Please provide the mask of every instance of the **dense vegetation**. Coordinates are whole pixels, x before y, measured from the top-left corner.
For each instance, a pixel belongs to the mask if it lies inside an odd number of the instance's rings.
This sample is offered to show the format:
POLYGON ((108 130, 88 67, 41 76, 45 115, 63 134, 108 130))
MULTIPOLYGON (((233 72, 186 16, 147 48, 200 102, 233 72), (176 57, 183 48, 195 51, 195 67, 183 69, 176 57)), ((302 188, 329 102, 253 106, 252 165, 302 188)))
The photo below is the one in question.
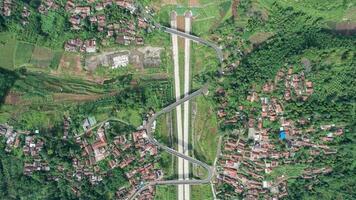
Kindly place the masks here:
MULTIPOLYGON (((293 119, 297 119, 301 117, 310 117, 315 125, 326 124, 339 124, 344 126, 346 131, 345 137, 330 144, 338 149, 337 156, 320 157, 318 162, 311 163, 311 167, 330 165, 335 169, 332 174, 319 177, 317 181, 308 181, 300 179, 289 182, 291 199, 315 199, 319 198, 326 199, 354 199, 356 194, 352 189, 356 184, 354 177, 355 165, 355 110, 356 104, 355 75, 356 57, 355 59, 356 41, 355 36, 338 35, 330 29, 325 28, 325 21, 321 18, 312 16, 292 7, 284 7, 276 3, 272 3, 267 17, 263 16, 263 12, 252 15, 245 25, 231 19, 225 22, 214 34, 220 37, 233 37, 238 42, 232 42, 228 40, 222 40, 223 45, 227 47, 230 55, 227 62, 228 66, 233 63, 238 63, 238 67, 223 77, 223 81, 219 81, 218 85, 227 90, 229 106, 228 112, 233 114, 245 100, 253 85, 259 87, 268 80, 272 80, 278 70, 285 65, 293 65, 302 66, 300 70, 306 74, 306 78, 312 80, 315 85, 315 92, 307 102, 295 100, 286 104, 287 116, 293 119), (269 38, 265 38, 263 42, 254 45, 250 39, 250 36, 259 32, 264 34, 271 33, 269 38), (242 49, 241 53, 236 49, 242 49)), ((245 14, 250 12, 252 5, 245 2, 240 7, 242 21, 245 14)), ((232 127, 221 127, 227 129, 242 127, 242 123, 238 123, 232 127)), ((206 74, 206 78, 212 75, 206 74)))
MULTIPOLYGON (((56 49, 62 49, 64 42, 67 40, 78 37, 84 39, 98 38, 100 40, 106 38, 106 32, 97 32, 97 25, 91 25, 88 19, 85 21, 80 31, 72 30, 69 21, 71 14, 65 10, 65 5, 66 1, 60 0, 55 1, 58 5, 58 9, 54 10, 50 10, 47 14, 42 14, 38 12, 38 8, 40 5, 41 1, 35 0, 29 1, 25 0, 14 1, 12 15, 6 18, 0 15, 0 30, 15 33, 18 37, 19 40, 21 40, 42 46, 50 47, 56 49), (22 20, 21 13, 24 6, 28 8, 31 14, 29 17, 29 23, 25 25, 20 24, 22 20)), ((106 23, 116 23, 120 20, 134 20, 135 18, 126 10, 119 7, 114 4, 100 13, 105 15, 107 19, 106 23)), ((85 3, 82 5, 87 5, 90 3, 85 3)))
MULTIPOLYGON (((108 175, 103 182, 93 187, 86 178, 82 182, 77 182, 67 178, 65 173, 58 171, 56 166, 64 166, 67 172, 73 170, 71 165, 73 157, 79 157, 81 154, 81 148, 74 142, 74 137, 67 140, 62 140, 63 134, 63 121, 52 121, 51 127, 40 126, 40 134, 37 136, 45 142, 44 150, 42 150, 41 155, 53 167, 50 172, 46 173, 41 172, 35 173, 30 177, 23 175, 23 165, 26 159, 23 155, 21 148, 17 149, 10 153, 6 153, 3 149, 5 148, 5 139, 1 137, 0 148, 0 154, 1 158, 0 165, 0 178, 1 182, 0 193, 0 199, 74 199, 78 198, 71 192, 71 187, 74 186, 82 191, 81 198, 86 199, 112 199, 116 190, 128 183, 123 174, 129 169, 122 170, 120 169, 108 170, 108 175), (56 177, 60 179, 57 181, 52 180, 56 177)), ((169 89, 169 82, 165 81, 161 81, 158 88, 155 83, 147 81, 136 87, 129 87, 124 83, 129 83, 131 78, 124 79, 119 78, 121 84, 125 86, 124 90, 115 96, 102 98, 96 101, 77 104, 72 104, 65 107, 55 107, 59 113, 66 114, 71 117, 72 122, 70 132, 71 136, 82 131, 82 123, 83 119, 89 116, 96 116, 105 115, 109 117, 116 117, 118 112, 122 111, 129 115, 128 111, 131 110, 141 124, 146 112, 151 108, 158 109, 166 105, 171 101, 169 89)), ((137 125, 133 123, 129 125, 120 124, 114 125, 115 131, 107 135, 107 139, 111 141, 115 134, 129 134, 136 129, 137 125)), ((30 128, 34 129, 33 124, 27 121, 18 121, 16 127, 30 128)), ((106 162, 103 162, 98 165, 104 169, 108 168, 106 162)), ((124 119, 131 123, 131 118, 124 119)), ((110 82, 115 85, 115 79, 110 82)), ((23 146, 24 136, 21 136, 23 146)), ((137 168, 138 163, 133 163, 137 168)), ((36 105, 35 107, 29 109, 36 109, 36 105)))
POLYGON ((10 71, 0 68, 0 107, 2 103, 3 103, 8 92, 9 91, 16 80, 18 76, 15 72, 10 71))
MULTIPOLYGON (((217 73, 208 70, 194 78, 202 83, 212 82, 213 87, 224 87, 229 97, 228 113, 234 114, 240 103, 244 101, 252 85, 259 85, 271 79, 282 66, 289 65, 304 66, 300 70, 305 72, 307 78, 315 83, 315 91, 308 102, 292 101, 286 105, 287 115, 294 120, 302 116, 312 118, 316 126, 325 123, 343 124, 346 133, 343 138, 332 143, 338 150, 338 154, 326 158, 321 156, 312 166, 331 165, 334 170, 330 175, 320 176, 316 182, 299 179, 289 182, 290 199, 354 199, 356 183, 354 173, 356 165, 355 144, 355 115, 356 85, 355 67, 356 37, 339 35, 326 27, 324 16, 328 13, 319 8, 320 13, 313 14, 311 7, 318 6, 314 1, 309 4, 303 0, 303 5, 311 5, 306 12, 299 7, 267 0, 259 4, 253 1, 240 1, 238 10, 239 19, 228 19, 212 33, 219 41, 229 55, 225 64, 229 67, 233 63, 238 67, 217 80, 217 73), (301 62, 306 59, 311 63, 308 67, 301 62), (256 43, 253 38, 263 35, 256 43)), ((106 81, 103 86, 71 78, 59 78, 40 73, 23 70, 18 72, 8 71, 0 68, 0 106, 10 89, 23 95, 23 99, 30 100, 31 105, 12 106, 7 110, 1 110, 1 115, 17 109, 16 113, 22 113, 18 119, 13 120, 14 116, 7 116, 5 121, 11 117, 16 128, 33 130, 38 128, 45 143, 44 155, 52 165, 62 164, 69 168, 72 155, 80 155, 78 147, 73 141, 62 141, 62 116, 66 114, 72 116, 72 133, 78 133, 83 119, 89 115, 94 115, 101 120, 114 116, 128 121, 133 126, 121 127, 123 132, 131 130, 142 122, 145 113, 151 108, 158 110, 172 101, 170 81, 142 81, 136 86, 131 86, 132 76, 126 76, 106 81), (53 93, 62 93, 99 96, 97 100, 84 103, 75 104, 71 102, 53 103, 53 93), (100 96, 115 90, 119 93, 109 96, 100 96)), ((93 37, 106 38, 104 33, 97 34, 96 28, 85 22, 82 32, 71 31, 68 21, 69 14, 62 14, 65 1, 59 1, 61 6, 58 11, 50 11, 46 16, 35 12, 41 2, 37 0, 18 1, 12 16, 6 19, 0 15, 0 31, 15 33, 18 39, 40 45, 61 49, 65 40, 78 36, 84 39, 93 37), (32 12, 27 27, 20 25, 20 16, 24 4, 29 5, 32 12)), ((0 199, 76 199, 70 188, 74 183, 64 178, 57 181, 50 180, 50 176, 58 176, 55 171, 48 174, 35 173, 32 177, 23 176, 23 159, 21 151, 15 151, 9 154, 3 151, 5 144, 3 140, 0 144, 0 199)), ((125 184, 122 170, 110 171, 110 176, 93 189, 86 179, 78 185, 83 192, 83 199, 110 199, 118 186, 125 184)), ((112 6, 104 12, 109 23, 122 19, 132 20, 128 13, 116 6, 112 6)), ((233 126, 220 128, 227 130, 239 128, 243 121, 233 126)), ((345 10, 350 1, 344 0, 341 8, 345 10)), ((202 28, 197 30, 206 30, 205 23, 200 21, 202 28)), ((326 6, 334 3, 332 1, 325 1, 326 6)), ((167 161, 160 164, 164 167, 168 166, 167 161)), ((171 160, 166 154, 163 160, 171 160)), ((148 1, 144 0, 144 5, 149 5, 148 1)), ((233 190, 229 186, 226 191, 233 190)), ((213 9, 217 12, 213 4, 213 9)))

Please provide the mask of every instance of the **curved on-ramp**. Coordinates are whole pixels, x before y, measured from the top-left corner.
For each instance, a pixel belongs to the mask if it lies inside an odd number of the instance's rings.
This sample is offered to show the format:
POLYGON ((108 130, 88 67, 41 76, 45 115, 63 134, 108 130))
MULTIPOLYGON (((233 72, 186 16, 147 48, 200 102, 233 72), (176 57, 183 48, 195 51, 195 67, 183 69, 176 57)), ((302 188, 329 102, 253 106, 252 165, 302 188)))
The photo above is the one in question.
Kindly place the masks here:
POLYGON ((158 112, 148 119, 148 123, 144 127, 146 131, 149 141, 153 144, 173 155, 185 159, 194 164, 198 165, 202 167, 208 171, 207 177, 201 180, 175 180, 159 181, 155 181, 148 183, 135 192, 129 199, 133 199, 141 192, 146 189, 150 186, 159 185, 168 185, 189 184, 189 185, 204 184, 210 183, 213 176, 213 171, 210 166, 203 162, 181 153, 158 142, 152 135, 152 125, 155 120, 161 115, 171 111, 177 106, 182 104, 187 101, 193 98, 202 94, 207 93, 208 89, 208 85, 205 86, 198 90, 181 99, 170 105, 164 108, 158 112))
MULTIPOLYGON (((155 181, 148 183, 139 189, 132 195, 128 198, 131 200, 135 198, 138 194, 146 189, 150 186, 161 185, 172 185, 187 184, 191 185, 204 184, 210 183, 213 177, 213 168, 203 162, 193 158, 181 153, 158 142, 152 135, 152 124, 159 116, 172 110, 177 106, 182 104, 187 101, 197 96, 207 92, 208 85, 206 84, 204 87, 196 91, 168 106, 164 108, 148 119, 148 122, 145 127, 149 140, 152 144, 156 145, 171 154, 176 156, 187 160, 192 163, 200 166, 207 170, 208 175, 205 179, 199 180, 175 180, 159 181, 155 181)), ((205 40, 196 36, 167 27, 163 26, 158 23, 154 23, 156 27, 165 32, 170 34, 174 34, 179 36, 185 38, 195 41, 199 43, 213 48, 217 55, 221 66, 224 60, 223 52, 221 48, 217 45, 211 42, 205 40)), ((221 67, 220 72, 222 72, 222 66, 221 67)))

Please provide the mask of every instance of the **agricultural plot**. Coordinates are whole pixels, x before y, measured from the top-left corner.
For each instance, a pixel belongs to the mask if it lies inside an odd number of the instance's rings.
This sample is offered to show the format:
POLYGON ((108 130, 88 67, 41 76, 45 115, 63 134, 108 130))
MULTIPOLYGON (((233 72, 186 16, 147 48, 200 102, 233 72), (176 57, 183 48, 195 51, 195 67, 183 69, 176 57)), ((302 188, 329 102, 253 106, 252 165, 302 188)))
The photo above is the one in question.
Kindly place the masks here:
POLYGON ((34 48, 35 48, 34 45, 29 43, 19 41, 17 46, 15 54, 15 66, 17 67, 30 63, 30 62, 34 48))
POLYGON ((37 67, 46 68, 50 67, 50 66, 52 62, 53 57, 54 59, 54 52, 51 50, 47 48, 39 47, 35 47, 35 48, 33 52, 31 60, 31 64, 32 64, 37 67))
POLYGON ((4 32, 5 33, 0 33, 0 50, 1 48, 0 55, 0 67, 3 67, 9 69, 13 69, 14 65, 14 53, 16 49, 17 43, 15 36, 12 34, 4 32))
POLYGON ((54 51, 54 55, 52 60, 50 64, 50 68, 55 70, 56 69, 57 69, 60 63, 63 53, 62 51, 54 51))

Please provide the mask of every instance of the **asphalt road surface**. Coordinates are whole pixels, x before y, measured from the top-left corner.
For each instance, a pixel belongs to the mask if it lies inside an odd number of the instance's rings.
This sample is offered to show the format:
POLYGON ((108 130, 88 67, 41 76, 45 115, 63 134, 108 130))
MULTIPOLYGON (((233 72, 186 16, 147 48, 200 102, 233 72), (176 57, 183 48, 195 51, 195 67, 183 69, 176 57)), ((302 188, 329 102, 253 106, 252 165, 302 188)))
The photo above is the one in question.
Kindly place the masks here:
POLYGON ((157 27, 161 28, 163 31, 168 33, 177 35, 181 37, 185 38, 198 42, 198 43, 212 47, 216 52, 219 59, 220 63, 222 63, 224 59, 223 57, 223 53, 220 47, 215 44, 205 40, 193 35, 174 29, 168 27, 160 26, 162 25, 157 25, 157 27))
MULTIPOLYGON (((146 189, 150 186, 159 185, 177 185, 186 184, 191 185, 208 184, 212 180, 213 174, 213 168, 205 163, 188 156, 168 147, 164 145, 159 143, 152 135, 152 124, 159 116, 163 114, 171 111, 178 106, 191 99, 197 96, 207 92, 207 84, 204 87, 188 95, 183 98, 178 100, 174 103, 164 108, 148 119, 148 122, 145 127, 149 140, 152 144, 156 145, 160 148, 171 154, 183 159, 187 160, 193 164, 200 166, 207 170, 208 174, 206 178, 201 180, 175 180, 159 181, 155 181, 147 183, 136 191, 129 199, 131 200, 135 198, 139 193, 146 189)), ((165 32, 170 34, 179 36, 188 39, 192 40, 201 44, 206 45, 211 47, 215 50, 221 64, 223 63, 223 53, 220 47, 215 44, 188 33, 183 32, 170 28, 162 26, 158 23, 154 23, 156 27, 165 32)), ((150 16, 147 16, 147 20, 151 18, 150 16)))
MULTIPOLYGON (((188 96, 189 95, 190 87, 190 39, 186 38, 185 37, 184 50, 184 56, 185 54, 184 63, 184 96, 188 96)), ((189 156, 189 101, 185 101, 187 102, 184 102, 183 125, 183 136, 182 140, 183 144, 183 151, 185 155, 189 156)), ((185 14, 185 29, 184 29, 186 33, 190 33, 191 27, 191 18, 192 14, 189 10, 185 14)), ((183 160, 183 164, 184 180, 189 180, 189 161, 187 160, 183 160)), ((184 185, 184 200, 190 200, 190 185, 185 184, 187 185, 184 185)), ((179 190, 178 193, 179 195, 179 190)))
POLYGON ((194 164, 202 167, 207 170, 208 174, 205 179, 197 180, 192 179, 190 180, 175 180, 159 181, 155 181, 148 183, 136 191, 129 199, 131 200, 135 198, 140 192, 146 189, 150 186, 159 185, 174 185, 187 184, 192 185, 205 184, 210 183, 213 176, 213 172, 212 167, 203 162, 181 153, 160 143, 155 139, 153 138, 152 133, 152 126, 154 121, 161 115, 171 111, 179 105, 200 95, 208 92, 207 87, 209 86, 205 85, 204 87, 190 94, 170 105, 164 108, 149 118, 147 123, 144 128, 145 128, 149 141, 153 144, 171 154, 186 160, 194 164))
MULTIPOLYGON (((173 60, 174 64, 174 81, 175 93, 176 101, 178 101, 181 97, 179 69, 179 61, 178 40, 178 36, 171 33, 172 41, 173 60)), ((177 128, 178 148, 178 152, 180 153, 184 153, 184 149, 183 144, 184 143, 182 127, 182 112, 181 105, 176 106, 176 122, 177 128)), ((182 158, 178 157, 178 179, 180 180, 184 180, 184 161, 182 158)), ((171 27, 174 29, 178 28, 177 27, 177 16, 176 12, 173 11, 171 14, 171 27)), ((185 189, 184 191, 184 185, 178 185, 178 200, 184 200, 185 189)))

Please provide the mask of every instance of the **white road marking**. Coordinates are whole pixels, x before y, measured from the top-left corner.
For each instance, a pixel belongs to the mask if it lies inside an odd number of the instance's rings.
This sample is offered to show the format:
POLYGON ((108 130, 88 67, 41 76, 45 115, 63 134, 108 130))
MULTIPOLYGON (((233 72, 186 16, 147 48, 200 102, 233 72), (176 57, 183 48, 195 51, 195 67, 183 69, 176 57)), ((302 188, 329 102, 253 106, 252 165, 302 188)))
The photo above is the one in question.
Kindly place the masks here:
MULTIPOLYGON (((178 53, 179 55, 178 46, 178 36, 174 34, 172 34, 173 57, 174 63, 174 71, 175 93, 177 102, 180 98, 180 86, 179 67, 179 58, 178 53)), ((183 145, 182 120, 182 114, 181 107, 179 104, 176 108, 177 128, 178 147, 178 151, 179 153, 183 153, 184 152, 183 145)), ((178 160, 178 179, 183 181, 184 177, 184 161, 183 159, 179 157, 178 160)), ((177 22, 176 13, 172 11, 171 16, 171 27, 174 29, 178 28, 177 27, 177 22)), ((184 200, 184 185, 178 185, 178 200, 184 200)))
MULTIPOLYGON (((184 96, 188 96, 190 89, 190 40, 186 38, 185 39, 185 46, 184 73, 184 96)), ((185 155, 189 156, 189 101, 186 101, 184 104, 183 126, 183 136, 184 140, 183 143, 184 147, 183 147, 185 155)), ((185 13, 185 31, 186 33, 190 33, 191 29, 191 12, 189 11, 185 13)), ((189 164, 188 160, 184 160, 183 164, 184 170, 184 178, 185 180, 189 180, 189 164)), ((190 200, 190 185, 184 185, 184 199, 186 200, 190 200)))

